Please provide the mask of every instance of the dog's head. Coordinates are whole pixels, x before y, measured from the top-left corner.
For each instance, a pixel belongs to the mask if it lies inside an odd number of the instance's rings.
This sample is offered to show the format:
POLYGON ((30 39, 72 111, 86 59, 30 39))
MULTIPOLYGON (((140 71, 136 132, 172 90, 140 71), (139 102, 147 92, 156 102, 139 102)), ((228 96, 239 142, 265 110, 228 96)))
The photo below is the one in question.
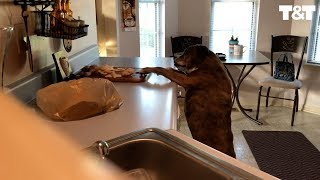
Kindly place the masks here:
POLYGON ((188 47, 180 57, 175 60, 175 61, 178 65, 185 66, 186 66, 187 69, 197 68, 199 65, 203 63, 208 56, 212 56, 213 55, 215 56, 213 52, 209 50, 206 46, 200 45, 195 45, 188 47))

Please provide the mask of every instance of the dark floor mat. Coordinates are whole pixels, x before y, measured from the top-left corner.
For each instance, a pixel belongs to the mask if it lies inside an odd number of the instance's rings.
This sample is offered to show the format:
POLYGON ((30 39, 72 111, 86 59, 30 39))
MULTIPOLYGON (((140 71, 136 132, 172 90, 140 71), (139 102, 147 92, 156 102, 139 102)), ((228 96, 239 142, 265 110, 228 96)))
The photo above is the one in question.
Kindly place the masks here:
POLYGON ((281 179, 299 179, 297 180, 306 179, 320 179, 320 153, 318 149, 300 132, 287 131, 249 131, 243 130, 242 132, 256 160, 258 165, 261 170, 268 173, 281 179))

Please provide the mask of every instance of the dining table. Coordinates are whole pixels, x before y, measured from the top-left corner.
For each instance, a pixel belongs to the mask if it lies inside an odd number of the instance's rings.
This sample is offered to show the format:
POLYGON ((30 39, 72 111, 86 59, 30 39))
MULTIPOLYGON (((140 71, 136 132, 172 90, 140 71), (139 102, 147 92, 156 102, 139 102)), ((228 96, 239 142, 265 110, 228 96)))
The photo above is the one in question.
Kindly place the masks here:
POLYGON ((241 104, 240 100, 239 99, 239 90, 241 85, 245 79, 252 71, 257 66, 269 64, 270 60, 260 52, 255 50, 249 50, 240 55, 234 55, 226 53, 226 59, 222 61, 228 75, 231 81, 233 89, 232 98, 232 102, 236 101, 237 105, 239 109, 245 116, 259 125, 260 125, 264 124, 262 122, 250 116, 247 112, 247 111, 252 112, 252 109, 244 108, 241 104), (239 77, 234 77, 232 76, 230 70, 227 68, 230 66, 236 66, 242 66, 241 70, 238 76, 239 77), (238 78, 236 82, 234 78, 238 78), (247 67, 249 67, 250 68, 246 71, 247 67))

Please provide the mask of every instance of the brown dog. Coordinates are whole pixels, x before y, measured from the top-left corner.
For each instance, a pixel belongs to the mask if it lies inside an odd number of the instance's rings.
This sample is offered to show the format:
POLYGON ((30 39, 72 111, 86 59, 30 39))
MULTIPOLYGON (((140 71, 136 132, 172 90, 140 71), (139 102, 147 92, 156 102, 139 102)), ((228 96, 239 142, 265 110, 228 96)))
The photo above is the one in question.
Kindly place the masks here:
POLYGON ((180 85, 186 89, 185 106, 185 115, 191 132, 194 139, 214 148, 230 156, 235 157, 233 142, 233 135, 231 129, 231 112, 232 108, 231 91, 231 84, 222 64, 217 56, 205 46, 195 45, 186 49, 183 55, 176 60, 177 63, 185 65, 187 72, 184 74, 173 69, 165 69, 160 67, 150 68, 143 68, 141 73, 155 73, 159 75, 162 75, 180 85))

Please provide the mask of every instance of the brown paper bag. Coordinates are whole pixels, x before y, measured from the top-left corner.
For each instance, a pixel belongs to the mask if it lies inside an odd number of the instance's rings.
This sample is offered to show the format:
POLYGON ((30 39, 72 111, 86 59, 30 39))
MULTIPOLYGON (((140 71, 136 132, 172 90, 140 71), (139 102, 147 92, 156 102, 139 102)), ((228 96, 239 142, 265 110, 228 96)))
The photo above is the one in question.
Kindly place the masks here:
POLYGON ((62 82, 54 84, 39 90, 37 93, 37 106, 49 117, 55 120, 64 121, 78 120, 83 119, 94 116, 100 114, 112 111, 119 108, 123 103, 122 99, 117 91, 114 87, 113 83, 106 79, 88 78, 82 78, 82 79, 67 81, 69 82, 62 82))

